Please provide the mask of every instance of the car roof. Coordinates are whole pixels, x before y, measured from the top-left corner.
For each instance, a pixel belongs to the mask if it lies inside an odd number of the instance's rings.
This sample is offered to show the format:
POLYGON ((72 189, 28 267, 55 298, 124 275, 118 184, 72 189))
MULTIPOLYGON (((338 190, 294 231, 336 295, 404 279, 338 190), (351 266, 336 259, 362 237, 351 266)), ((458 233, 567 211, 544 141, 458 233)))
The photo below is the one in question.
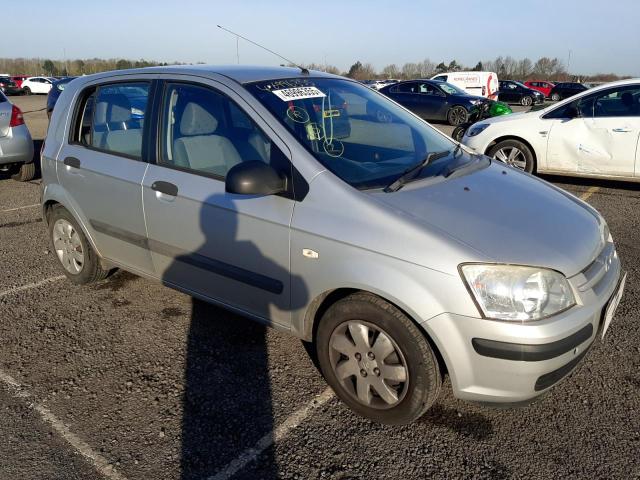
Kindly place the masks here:
POLYGON ((150 74, 156 73, 169 74, 173 73, 178 74, 190 74, 198 76, 216 75, 216 74, 225 76, 237 82, 242 84, 260 81, 265 81, 289 78, 298 78, 302 79, 311 77, 344 78, 339 76, 320 71, 310 70, 309 74, 303 73, 301 69, 296 67, 250 66, 246 65, 178 65, 174 66, 150 67, 134 69, 109 71, 82 77, 86 79, 99 78, 107 78, 111 76, 121 75, 150 74))

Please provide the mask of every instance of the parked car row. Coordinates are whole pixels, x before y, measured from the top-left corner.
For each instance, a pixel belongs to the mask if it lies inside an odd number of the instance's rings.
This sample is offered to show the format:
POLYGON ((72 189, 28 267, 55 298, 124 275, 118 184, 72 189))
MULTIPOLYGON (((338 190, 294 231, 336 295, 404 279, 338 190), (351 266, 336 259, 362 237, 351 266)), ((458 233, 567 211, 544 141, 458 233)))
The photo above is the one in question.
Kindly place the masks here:
POLYGON ((19 76, 0 75, 0 90, 7 95, 20 95, 43 94, 47 94, 51 88, 53 83, 59 78, 40 76, 33 77, 19 76))

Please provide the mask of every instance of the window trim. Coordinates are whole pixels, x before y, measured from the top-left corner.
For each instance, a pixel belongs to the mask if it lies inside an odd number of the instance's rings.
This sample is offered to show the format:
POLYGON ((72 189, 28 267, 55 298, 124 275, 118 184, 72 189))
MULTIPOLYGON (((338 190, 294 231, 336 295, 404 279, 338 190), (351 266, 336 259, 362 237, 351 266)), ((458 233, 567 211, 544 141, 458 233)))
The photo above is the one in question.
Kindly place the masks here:
MULTIPOLYGON (((88 85, 82 89, 74 101, 74 109, 71 121, 67 140, 69 145, 81 147, 91 151, 102 153, 141 162, 149 163, 147 152, 145 148, 148 142, 148 137, 151 133, 151 128, 147 119, 151 110, 155 93, 155 81, 152 79, 144 79, 136 78, 110 81, 88 85), (122 84, 139 84, 144 83, 149 85, 147 101, 147 107, 145 111, 145 119, 142 134, 141 152, 140 156, 136 156, 105 149, 85 144, 75 139, 78 127, 82 109, 86 106, 86 101, 91 95, 96 94, 101 87, 122 84)), ((95 115, 95 103, 91 123, 91 140, 93 140, 93 115, 95 115)))

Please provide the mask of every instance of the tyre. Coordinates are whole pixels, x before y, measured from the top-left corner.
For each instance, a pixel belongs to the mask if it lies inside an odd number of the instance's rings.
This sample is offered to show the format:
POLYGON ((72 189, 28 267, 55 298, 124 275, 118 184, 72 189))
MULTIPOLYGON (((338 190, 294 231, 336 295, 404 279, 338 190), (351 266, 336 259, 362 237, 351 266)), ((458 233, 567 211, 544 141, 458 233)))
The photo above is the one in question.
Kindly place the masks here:
POLYGON ((447 120, 449 124, 453 126, 457 126, 462 124, 466 122, 468 118, 468 112, 464 107, 460 106, 453 106, 447 114, 447 120))
POLYGON ((499 160, 515 168, 531 173, 533 173, 535 168, 535 161, 533 153, 525 143, 517 140, 504 140, 491 147, 487 153, 489 157, 499 160))
POLYGON ((551 100, 555 101, 559 101, 561 98, 559 93, 556 92, 551 95, 551 100))
POLYGON ((521 100, 521 105, 524 106, 531 106, 533 102, 533 100, 531 96, 524 96, 521 100))
POLYGON ((467 129, 466 127, 462 126, 457 126, 453 131, 451 136, 455 141, 460 142, 461 142, 467 129))
POLYGON ((49 236, 52 250, 55 254, 63 268, 65 274, 74 284, 87 284, 101 280, 107 277, 110 272, 102 268, 98 257, 77 222, 67 210, 60 206, 55 206, 51 213, 49 220, 49 236))
POLYGON ((23 90, 23 94, 26 95, 31 95, 32 92, 31 91, 29 87, 24 87, 23 90))
POLYGON ((24 182, 29 181, 33 179, 35 175, 35 165, 32 161, 31 163, 23 164, 16 168, 16 173, 12 174, 11 178, 17 181, 24 182))
POLYGON ((356 413, 371 420, 386 424, 407 424, 417 419, 436 401, 442 382, 438 361, 425 336, 409 318, 397 308, 378 297, 364 292, 351 295, 333 304, 322 317, 316 332, 316 349, 320 368, 325 378, 340 399, 356 413))

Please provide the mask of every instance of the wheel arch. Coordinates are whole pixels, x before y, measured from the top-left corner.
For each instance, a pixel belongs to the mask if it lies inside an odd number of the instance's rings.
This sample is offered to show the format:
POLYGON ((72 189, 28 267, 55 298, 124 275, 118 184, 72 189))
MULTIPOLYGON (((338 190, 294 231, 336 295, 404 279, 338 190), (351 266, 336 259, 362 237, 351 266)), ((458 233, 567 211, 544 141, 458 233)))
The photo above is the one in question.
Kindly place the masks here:
POLYGON ((50 215, 56 205, 60 206, 68 211, 78 223, 84 234, 97 256, 101 259, 103 258, 96 244, 92 233, 88 226, 88 219, 82 215, 80 209, 76 206, 74 201, 68 196, 60 184, 50 184, 46 186, 42 196, 42 209, 43 219, 48 229, 50 215))
POLYGON ((422 323, 396 300, 391 299, 387 296, 378 292, 362 288, 343 287, 325 291, 312 300, 305 314, 304 321, 303 341, 315 342, 316 334, 318 326, 323 315, 332 305, 354 293, 366 293, 375 296, 392 305, 403 313, 411 322, 415 324, 420 331, 424 336, 432 349, 437 359, 439 367, 440 373, 443 377, 448 372, 448 368, 441 352, 436 343, 422 323))
POLYGON ((503 141, 512 140, 518 141, 523 143, 529 148, 532 153, 534 162, 533 169, 532 173, 536 173, 538 165, 538 158, 539 158, 535 149, 529 141, 520 136, 514 135, 505 135, 497 138, 491 141, 486 147, 484 153, 486 155, 488 155, 489 150, 494 146, 503 141))

